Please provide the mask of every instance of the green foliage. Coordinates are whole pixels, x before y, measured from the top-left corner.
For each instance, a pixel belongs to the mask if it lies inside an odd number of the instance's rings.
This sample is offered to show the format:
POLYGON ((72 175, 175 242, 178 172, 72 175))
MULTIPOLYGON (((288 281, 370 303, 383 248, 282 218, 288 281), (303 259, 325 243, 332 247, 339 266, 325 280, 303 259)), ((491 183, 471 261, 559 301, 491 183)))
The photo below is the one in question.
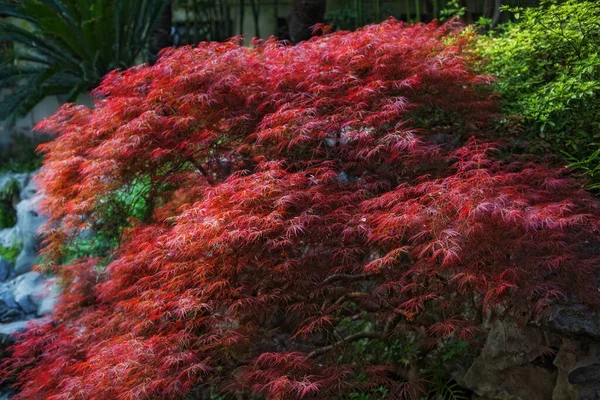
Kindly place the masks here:
POLYGON ((381 6, 377 0, 373 1, 363 0, 343 0, 339 7, 333 8, 329 7, 325 16, 326 21, 330 24, 340 29, 349 30, 353 30, 369 23, 378 22, 381 18, 381 6))
POLYGON ((14 179, 10 179, 0 190, 0 229, 10 228, 16 224, 16 211, 13 206, 13 201, 14 197, 19 195, 20 189, 20 185, 18 181, 14 179))
MULTIPOLYGON (((426 384, 427 396, 422 399, 451 400, 466 400, 468 393, 452 378, 450 373, 453 365, 471 365, 473 356, 472 345, 469 341, 451 337, 438 343, 433 349, 423 350, 423 337, 412 333, 394 335, 389 341, 368 338, 357 340, 349 344, 352 351, 344 353, 340 358, 339 362, 374 363, 383 363, 401 366, 407 368, 413 365, 420 365, 419 374, 426 384)), ((336 329, 340 334, 354 334, 374 329, 373 323, 360 318, 344 318, 339 323, 336 329)), ((374 400, 387 399, 388 390, 384 385, 371 387, 367 390, 357 391, 349 393, 349 399, 356 400, 374 400)), ((367 375, 360 375, 358 379, 368 384, 370 379, 367 375)), ((346 308, 353 309, 353 303, 345 303, 346 308)))
POLYGON ((14 262, 15 262, 17 258, 21 251, 22 245, 21 243, 17 243, 12 246, 8 247, 0 246, 0 258, 14 262))
POLYGON ((96 86, 104 75, 110 70, 135 65, 149 48, 150 40, 166 2, 159 0, 26 0, 19 2, 0 0, 0 13, 12 17, 0 22, 0 39, 14 43, 13 49, 4 52, 0 66, 0 86, 15 85, 14 93, 3 100, 0 110, 0 119, 25 114, 47 95, 67 95, 67 101, 74 101, 80 93, 96 86))
POLYGON ((567 166, 573 170, 583 173, 590 177, 592 182, 589 186, 590 189, 594 189, 596 190, 600 189, 600 148, 588 156, 587 157, 579 158, 571 154, 564 152, 566 157, 569 162, 567 166))
POLYGON ((66 263, 79 258, 88 257, 104 258, 108 261, 107 255, 119 245, 124 230, 133 225, 132 220, 144 221, 150 217, 154 193, 149 176, 144 176, 135 180, 129 185, 106 196, 98 212, 102 214, 102 218, 89 229, 70 241, 63 248, 63 258, 62 262, 66 263))
POLYGON ((367 392, 352 392, 348 395, 350 400, 375 400, 386 399, 387 393, 388 395, 388 390, 383 386, 379 386, 367 392))
POLYGON ((14 134, 12 138, 12 144, 4 150, 0 152, 0 172, 14 172, 18 173, 25 172, 32 172, 40 168, 42 157, 35 152, 39 141, 22 134, 14 134))
POLYGON ((0 229, 8 228, 14 226, 16 222, 16 215, 13 209, 3 201, 0 204, 0 229))
POLYGON ((19 193, 21 188, 18 180, 14 179, 9 180, 1 189, 0 187, 0 199, 7 200, 12 200, 16 195, 17 197, 19 193))
POLYGON ((440 15, 439 20, 441 21, 445 21, 449 20, 453 18, 459 18, 463 16, 466 12, 467 8, 459 4, 458 0, 450 0, 446 2, 445 7, 440 11, 440 15))
POLYGON ((226 40, 234 35, 233 26, 233 20, 236 18, 232 15, 236 5, 236 3, 229 0, 173 0, 173 9, 177 12, 182 13, 186 16, 184 21, 185 31, 179 34, 177 45, 191 45, 196 44, 202 41, 221 41, 226 40))
POLYGON ((438 371, 432 373, 430 382, 432 387, 428 395, 427 399, 446 400, 466 400, 470 397, 467 397, 466 392, 457 382, 452 379, 448 379, 443 368, 438 371))
POLYGON ((471 364, 471 359, 470 342, 463 340, 457 340, 451 339, 442 345, 437 347, 435 351, 428 355, 427 369, 423 371, 423 375, 430 384, 428 398, 439 400, 465 400, 468 398, 465 390, 450 376, 451 364, 462 363, 466 365, 471 364))
POLYGON ((544 152, 551 149, 560 154, 567 154, 571 166, 575 169, 588 174, 598 187, 600 162, 596 152, 600 146, 600 52, 600 4, 594 1, 569 0, 563 1, 544 1, 541 7, 527 9, 515 8, 511 9, 518 22, 508 26, 506 30, 481 39, 477 51, 490 62, 484 68, 486 72, 497 76, 496 88, 502 96, 504 108, 507 113, 522 115, 525 121, 530 140, 534 151, 544 152))

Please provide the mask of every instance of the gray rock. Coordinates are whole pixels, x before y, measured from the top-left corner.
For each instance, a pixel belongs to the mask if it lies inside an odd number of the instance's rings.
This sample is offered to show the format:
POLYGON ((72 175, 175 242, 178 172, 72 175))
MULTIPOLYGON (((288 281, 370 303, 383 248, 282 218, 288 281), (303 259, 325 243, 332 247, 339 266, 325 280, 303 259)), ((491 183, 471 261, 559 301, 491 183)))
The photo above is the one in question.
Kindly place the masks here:
POLYGON ((5 247, 12 247, 20 243, 21 237, 20 233, 17 226, 13 227, 0 230, 0 246, 5 247))
POLYGON ((578 391, 576 387, 569 382, 569 372, 573 369, 576 364, 579 350, 577 343, 565 338, 560 348, 553 363, 558 368, 556 384, 553 391, 552 398, 554 400, 574 400, 578 399, 578 391))
POLYGON ((537 327, 523 326, 513 323, 496 320, 492 326, 481 354, 476 359, 465 375, 463 380, 466 387, 482 398, 490 399, 541 400, 551 399, 553 390, 557 375, 556 367, 536 361, 543 357, 554 340, 537 327))
POLYGON ((16 275, 24 274, 28 272, 36 265, 37 261, 37 253, 30 251, 22 251, 19 255, 16 261, 14 269, 16 275))
POLYGON ((569 383, 574 384, 581 384, 585 383, 596 382, 600 385, 600 360, 596 359, 596 360, 584 362, 577 365, 568 375, 569 383))
POLYGON ((23 310, 26 313, 36 313, 38 306, 33 298, 39 293, 39 286, 42 285, 43 278, 38 272, 28 272, 16 278, 10 282, 15 300, 23 310))
POLYGON ((596 400, 600 399, 600 343, 592 340, 579 338, 581 339, 564 339, 555 359, 554 363, 558 368, 558 376, 552 399, 555 400, 596 400))
POLYGON ((55 298, 56 296, 52 287, 54 281, 45 281, 43 277, 37 272, 28 272, 16 278, 10 282, 16 303, 22 308, 25 313, 34 313, 38 314, 40 307, 44 307, 45 312, 49 306, 45 300, 47 298, 55 298))
POLYGON ((585 357, 578 361, 574 368, 568 373, 568 382, 577 387, 578 391, 576 399, 579 400, 595 400, 600 399, 600 346, 596 345, 591 346, 588 352, 588 357, 585 357))
POLYGON ((28 272, 35 265, 37 258, 37 252, 40 246, 40 238, 38 235, 39 228, 46 222, 46 218, 39 213, 39 202, 42 196, 36 196, 29 199, 21 201, 17 206, 17 225, 21 235, 22 239, 23 248, 17 259, 14 270, 17 275, 28 272))
POLYGON ((553 306, 549 322, 550 326, 561 333, 569 335, 588 336, 596 339, 600 339, 600 321, 598 313, 594 310, 579 304, 562 304, 553 306))
POLYGON ((0 322, 6 323, 15 321, 21 319, 25 318, 25 314, 21 308, 16 301, 13 293, 8 284, 2 284, 0 287, 0 322))
POLYGON ((25 331, 30 320, 20 320, 22 321, 17 321, 9 323, 0 324, 0 335, 8 336, 12 335, 16 333, 21 333, 25 331))
POLYGON ((45 316, 51 314, 54 310, 58 301, 60 293, 59 287, 57 281, 58 280, 54 278, 44 281, 43 293, 40 293, 40 297, 38 301, 38 308, 36 314, 40 317, 45 316))
POLYGON ((27 184, 21 186, 22 190, 21 189, 20 196, 21 200, 27 200, 31 199, 36 196, 38 190, 37 185, 34 179, 33 178, 37 172, 34 172, 30 177, 30 179, 28 179, 27 184))
POLYGON ((51 320, 48 318, 34 318, 36 319, 22 320, 10 323, 0 323, 0 343, 8 343, 12 342, 14 337, 13 335, 17 333, 21 333, 26 331, 28 327, 29 323, 37 322, 42 323, 48 322, 51 320))
POLYGON ((0 281, 6 281, 10 275, 13 265, 11 261, 3 259, 4 258, 0 257, 0 281))

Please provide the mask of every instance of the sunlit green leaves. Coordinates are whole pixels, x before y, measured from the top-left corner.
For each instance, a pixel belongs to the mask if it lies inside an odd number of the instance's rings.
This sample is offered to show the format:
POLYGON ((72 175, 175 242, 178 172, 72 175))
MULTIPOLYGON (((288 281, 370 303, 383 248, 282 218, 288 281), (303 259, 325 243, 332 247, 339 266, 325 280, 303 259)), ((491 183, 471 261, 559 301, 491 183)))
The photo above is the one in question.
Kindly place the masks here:
POLYGON ((596 183, 600 177, 595 172, 600 165, 598 158, 592 156, 600 147, 600 123, 597 118, 600 111, 600 55, 598 51, 600 44, 600 5, 593 1, 570 0, 565 2, 545 1, 541 8, 509 10, 519 16, 518 23, 509 26, 504 33, 492 33, 490 37, 481 39, 477 51, 490 62, 484 69, 497 77, 496 88, 501 93, 504 109, 509 113, 521 115, 525 118, 532 147, 543 153, 549 144, 559 154, 568 153, 571 166, 581 172, 586 172, 596 183))

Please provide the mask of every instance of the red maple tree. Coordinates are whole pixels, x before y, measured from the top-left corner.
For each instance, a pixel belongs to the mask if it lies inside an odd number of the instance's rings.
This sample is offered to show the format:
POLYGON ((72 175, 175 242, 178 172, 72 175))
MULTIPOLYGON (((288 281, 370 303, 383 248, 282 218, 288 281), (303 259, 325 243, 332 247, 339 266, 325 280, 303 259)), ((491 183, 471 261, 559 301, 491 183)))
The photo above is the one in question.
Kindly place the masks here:
POLYGON ((598 253, 591 244, 598 242, 598 203, 562 171, 524 160, 497 161, 489 122, 495 110, 486 78, 469 70, 469 37, 454 24, 405 25, 392 20, 355 31, 329 34, 292 47, 270 40, 245 48, 237 40, 164 51, 158 63, 109 74, 95 93, 98 99, 94 110, 68 105, 37 129, 60 135, 42 148, 46 158, 40 178, 46 197, 44 208, 49 215, 44 256, 64 281, 63 299, 51 322, 29 330, 13 348, 13 356, 4 363, 5 375, 12 375, 23 399, 179 399, 205 386, 227 393, 248 393, 272 399, 343 398, 354 389, 384 386, 390 398, 414 398, 427 387, 417 363, 435 343, 452 338, 472 339, 485 309, 501 307, 505 313, 538 312, 552 302, 572 295, 581 302, 597 303, 598 253), (118 246, 104 258, 80 258, 65 264, 65 249, 84 232, 111 228, 118 197, 141 182, 148 213, 126 221, 118 246), (415 363, 404 364, 373 354, 360 361, 347 356, 356 340, 385 346, 398 337, 412 337, 415 363), (349 321, 360 322, 361 329, 350 329, 349 321))

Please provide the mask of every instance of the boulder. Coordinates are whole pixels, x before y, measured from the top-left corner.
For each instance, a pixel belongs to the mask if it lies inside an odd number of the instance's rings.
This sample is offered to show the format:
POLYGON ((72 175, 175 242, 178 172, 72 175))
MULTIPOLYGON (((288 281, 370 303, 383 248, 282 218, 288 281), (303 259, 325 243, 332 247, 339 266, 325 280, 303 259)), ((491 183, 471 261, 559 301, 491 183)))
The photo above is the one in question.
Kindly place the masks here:
POLYGON ((0 323, 4 323, 13 322, 20 319, 24 319, 26 317, 25 313, 26 314, 16 301, 16 300, 12 291, 8 284, 0 284, 0 323))
POLYGON ((36 314, 40 317, 45 316, 51 314, 54 310, 56 306, 60 293, 58 283, 56 278, 52 278, 44 281, 43 291, 38 299, 38 306, 36 314))
POLYGON ((23 320, 17 321, 9 323, 0 323, 0 354, 9 346, 13 343, 15 338, 15 334, 24 332, 27 330, 29 323, 45 323, 51 320, 48 318, 35 318, 37 319, 23 320))
POLYGON ((15 300, 24 311, 29 314, 35 313, 37 310, 37 305, 34 300, 34 296, 38 293, 40 284, 42 286, 43 278, 38 272, 28 272, 16 278, 10 282, 15 300))
POLYGON ((45 280, 43 276, 37 272, 28 272, 16 278, 10 282, 14 296, 15 301, 25 313, 40 316, 46 315, 52 312, 58 296, 58 287, 55 279, 45 280))
POLYGON ((21 236, 17 226, 16 227, 1 229, 0 232, 0 247, 12 247, 20 243, 21 240, 21 236))
POLYGON ((574 385, 577 389, 577 400, 596 400, 600 399, 600 344, 596 343, 586 346, 587 354, 582 357, 580 352, 578 355, 579 360, 568 374, 568 380, 569 384, 574 385))
POLYGON ((552 397, 553 400, 574 400, 578 399, 578 391, 576 387, 569 382, 569 373, 574 367, 577 362, 579 347, 577 343, 569 339, 564 339, 557 354, 553 363, 557 368, 557 378, 552 397))
POLYGON ((41 240, 38 234, 39 228, 46 222, 46 218, 39 214, 39 202, 42 196, 37 196, 21 201, 17 206, 17 226, 21 235, 23 248, 16 261, 14 270, 16 275, 20 275, 29 271, 36 264, 37 258, 37 253, 39 249, 41 240))
POLYGON ((549 323, 550 327, 560 333, 568 335, 585 336, 600 340, 600 320, 598 312, 586 306, 579 304, 557 304, 552 307, 549 323))
POLYGON ((557 375, 556 367, 547 358, 550 347, 556 344, 557 338, 550 336, 539 328, 530 326, 522 326, 513 322, 496 320, 493 324, 481 353, 475 360, 462 380, 465 386, 481 398, 490 399, 535 400, 544 400, 551 399, 557 375))
POLYGON ((20 188, 25 188, 30 181, 33 174, 31 173, 20 173, 8 172, 6 173, 0 174, 0 190, 2 190, 9 182, 14 181, 18 182, 20 188))
POLYGON ((10 275, 12 270, 13 264, 11 261, 4 259, 0 256, 0 282, 3 282, 7 280, 10 275))
POLYGON ((9 323, 4 323, 0 324, 0 337, 5 336, 11 336, 16 333, 21 333, 25 331, 30 320, 22 320, 9 323))
POLYGON ((27 200, 31 199, 37 195, 37 191, 38 191, 37 185, 34 179, 32 179, 33 175, 32 176, 29 180, 28 180, 26 185, 22 185, 21 187, 22 189, 20 193, 20 199, 23 200, 27 200))

